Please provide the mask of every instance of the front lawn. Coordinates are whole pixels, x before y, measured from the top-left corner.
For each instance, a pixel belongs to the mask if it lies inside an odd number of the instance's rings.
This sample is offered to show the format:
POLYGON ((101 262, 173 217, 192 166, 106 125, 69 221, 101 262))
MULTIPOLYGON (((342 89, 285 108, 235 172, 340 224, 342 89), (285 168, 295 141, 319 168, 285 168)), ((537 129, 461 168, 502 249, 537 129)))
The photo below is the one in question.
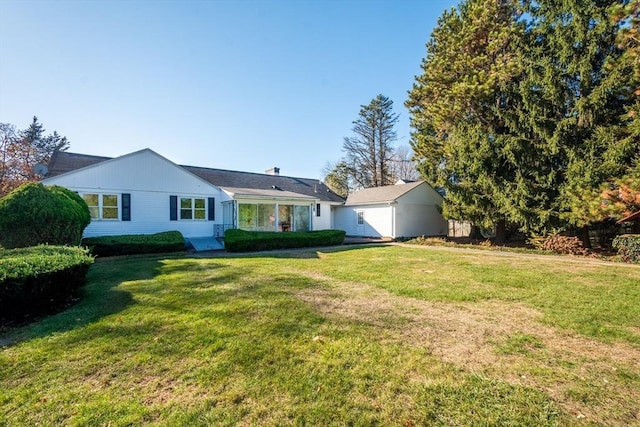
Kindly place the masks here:
POLYGON ((632 425, 640 422, 640 267, 581 260, 435 248, 392 246, 266 254, 260 257, 209 258, 146 256, 99 260, 90 271, 83 301, 68 310, 0 337, 0 425, 168 425, 582 425, 632 425))

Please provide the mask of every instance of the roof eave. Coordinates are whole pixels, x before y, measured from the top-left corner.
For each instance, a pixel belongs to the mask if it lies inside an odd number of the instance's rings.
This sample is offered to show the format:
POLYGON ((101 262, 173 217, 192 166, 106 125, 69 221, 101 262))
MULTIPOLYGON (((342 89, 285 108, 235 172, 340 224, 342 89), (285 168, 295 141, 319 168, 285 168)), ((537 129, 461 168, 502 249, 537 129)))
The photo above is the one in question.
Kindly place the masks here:
POLYGON ((386 200, 384 201, 367 201, 363 202, 347 203, 346 202, 344 206, 355 206, 372 205, 388 204, 387 205, 397 204, 397 200, 386 200))
POLYGON ((275 200, 302 200, 307 202, 311 202, 317 200, 317 199, 302 197, 279 196, 257 195, 244 194, 232 193, 232 197, 235 199, 252 199, 275 200))
POLYGON ((247 189, 251 191, 245 193, 240 189, 231 189, 223 187, 223 191, 231 197, 235 199, 249 199, 272 200, 290 200, 310 202, 314 202, 320 199, 300 194, 295 194, 289 193, 280 195, 274 194, 256 194, 254 189, 247 189))
POLYGON ((640 219, 640 211, 637 211, 623 218, 618 221, 617 220, 617 224, 620 224, 624 222, 627 222, 635 220, 640 219))

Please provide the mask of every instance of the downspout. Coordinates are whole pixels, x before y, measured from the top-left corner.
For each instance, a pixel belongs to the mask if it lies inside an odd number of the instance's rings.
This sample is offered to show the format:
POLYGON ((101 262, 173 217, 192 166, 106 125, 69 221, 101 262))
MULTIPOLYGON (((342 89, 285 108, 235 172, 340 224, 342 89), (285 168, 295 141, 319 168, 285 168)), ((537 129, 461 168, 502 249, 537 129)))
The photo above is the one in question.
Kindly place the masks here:
POLYGON ((234 199, 232 202, 232 220, 233 224, 232 225, 234 229, 237 229, 238 227, 238 217, 237 200, 234 199))
POLYGON ((392 231, 392 236, 391 236, 394 240, 396 237, 396 223, 395 218, 396 220, 395 214, 396 214, 395 210, 395 205, 393 204, 391 204, 391 208, 392 208, 391 212, 392 218, 391 217, 392 231))

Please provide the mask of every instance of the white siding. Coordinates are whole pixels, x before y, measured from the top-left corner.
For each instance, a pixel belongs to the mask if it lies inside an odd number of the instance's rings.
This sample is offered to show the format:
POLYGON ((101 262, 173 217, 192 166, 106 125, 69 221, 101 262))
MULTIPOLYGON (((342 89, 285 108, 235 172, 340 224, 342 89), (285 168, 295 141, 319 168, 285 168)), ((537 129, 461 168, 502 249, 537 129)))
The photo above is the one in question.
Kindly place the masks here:
POLYGON ((327 203, 320 203, 320 216, 316 216, 315 207, 314 203, 314 209, 312 221, 313 221, 313 230, 322 230, 329 229, 333 228, 333 223, 332 218, 334 209, 331 204, 327 203))
POLYGON ((447 235, 447 223, 439 212, 437 205, 427 205, 398 203, 396 206, 396 215, 395 219, 396 227, 394 238, 402 237, 429 236, 443 236, 447 235))
POLYGON ((430 205, 441 205, 443 200, 441 195, 434 190, 430 185, 424 183, 416 187, 412 190, 402 195, 397 201, 398 203, 430 205))
POLYGON ((364 236, 371 237, 394 237, 394 205, 378 205, 376 206, 368 206, 364 211, 364 236))
POLYGON ((334 227, 345 230, 348 235, 374 237, 411 237, 423 235, 430 236, 443 236, 447 234, 447 223, 439 212, 442 204, 442 197, 431 187, 425 183, 414 188, 398 198, 394 203, 374 203, 363 205, 357 205, 345 206, 335 209, 335 220, 334 227), (364 216, 364 225, 358 226, 357 221, 358 211, 362 211, 364 216))
MULTIPOLYGON (((222 224, 222 206, 220 198, 212 194, 207 195, 182 193, 176 194, 157 192, 131 191, 131 221, 101 220, 93 220, 84 231, 84 237, 108 235, 139 234, 150 234, 165 231, 178 230, 186 237, 200 237, 213 235, 214 224, 222 224), (201 220, 184 220, 170 221, 170 195, 176 195, 180 197, 215 197, 215 221, 201 220)), ((97 190, 79 187, 70 189, 81 193, 91 193, 97 190)))
POLYGON ((79 193, 121 194, 126 193, 131 194, 131 221, 111 220, 93 220, 84 233, 85 237, 105 235, 138 234, 149 234, 163 231, 178 230, 186 237, 212 236, 214 224, 222 224, 222 201, 229 200, 229 196, 218 188, 193 175, 150 150, 144 150, 65 174, 43 180, 43 184, 63 186, 79 193), (171 194, 179 197, 215 198, 215 220, 184 220, 170 221, 170 198, 171 194))
POLYGON ((396 206, 395 225, 396 223, 394 238, 405 237, 413 237, 422 235, 429 236, 443 236, 447 235, 448 225, 446 221, 442 216, 440 212, 440 208, 442 204, 442 197, 430 186, 425 183, 417 187, 398 198, 396 206))
POLYGON ((333 213, 334 217, 334 228, 344 230, 347 235, 355 235, 355 211, 353 211, 352 207, 347 207, 343 206, 341 207, 335 208, 333 213))
POLYGON ((173 194, 187 193, 198 194, 209 194, 213 191, 218 192, 218 188, 195 176, 151 150, 146 149, 54 177, 43 180, 43 184, 48 185, 56 184, 71 188, 88 188, 99 189, 104 192, 113 191, 119 192, 146 191, 158 191, 173 194))
POLYGON ((394 207, 391 205, 367 205, 365 206, 346 206, 336 210, 335 223, 335 228, 345 230, 346 234, 352 236, 381 237, 393 237, 393 216, 394 207), (358 211, 364 211, 364 224, 359 226, 357 222, 358 218, 358 211))

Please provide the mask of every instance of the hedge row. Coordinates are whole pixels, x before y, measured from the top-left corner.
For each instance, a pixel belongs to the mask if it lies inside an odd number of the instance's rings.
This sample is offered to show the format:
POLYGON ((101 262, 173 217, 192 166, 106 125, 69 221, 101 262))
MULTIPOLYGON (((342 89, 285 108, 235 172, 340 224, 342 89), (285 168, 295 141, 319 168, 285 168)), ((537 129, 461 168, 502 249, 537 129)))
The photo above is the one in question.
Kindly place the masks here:
POLYGON ((85 283, 86 275, 94 259, 85 248, 62 246, 52 246, 43 245, 27 248, 4 250, 0 249, 0 320, 15 320, 34 315, 43 314, 54 310, 76 296, 80 287, 85 283))
POLYGON ((224 241, 226 250, 230 252, 260 251, 267 250, 321 246, 339 245, 343 243, 345 236, 345 231, 341 230, 324 230, 304 232, 265 232, 245 231, 236 229, 226 230, 224 241))
POLYGON ((631 263, 634 262, 640 262, 640 235, 636 234, 618 235, 613 241, 612 247, 617 250, 623 261, 631 263))
POLYGON ((82 240, 82 245, 87 246, 94 255, 102 257, 110 256, 123 255, 155 253, 183 251, 185 248, 185 243, 183 235, 178 231, 170 231, 147 235, 130 235, 106 236, 86 238, 82 240))

